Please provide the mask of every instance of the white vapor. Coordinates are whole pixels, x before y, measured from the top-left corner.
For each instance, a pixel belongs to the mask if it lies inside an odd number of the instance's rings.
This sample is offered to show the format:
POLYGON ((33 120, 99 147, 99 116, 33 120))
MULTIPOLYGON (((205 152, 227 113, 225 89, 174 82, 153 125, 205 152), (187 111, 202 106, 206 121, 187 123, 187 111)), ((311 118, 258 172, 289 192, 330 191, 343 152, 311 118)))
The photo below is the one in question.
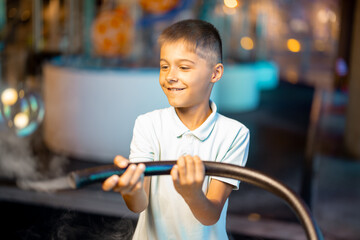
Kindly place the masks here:
POLYGON ((47 153, 40 155, 33 150, 32 145, 32 141, 36 141, 36 137, 32 138, 30 137, 20 138, 10 131, 4 132, 0 131, 0 178, 12 180, 36 180, 45 179, 51 177, 55 177, 63 175, 64 166, 68 163, 68 159, 61 156, 52 155, 47 153), (44 165, 44 158, 46 162, 44 165))

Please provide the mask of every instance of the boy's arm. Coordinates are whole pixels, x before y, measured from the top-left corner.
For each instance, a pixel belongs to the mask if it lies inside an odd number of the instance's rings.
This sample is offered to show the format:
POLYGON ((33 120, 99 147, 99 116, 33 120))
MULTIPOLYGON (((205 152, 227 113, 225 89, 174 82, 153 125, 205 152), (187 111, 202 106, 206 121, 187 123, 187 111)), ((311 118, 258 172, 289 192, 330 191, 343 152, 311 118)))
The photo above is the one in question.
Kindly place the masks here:
POLYGON ((186 156, 184 157, 180 157, 177 163, 173 168, 171 172, 175 188, 177 191, 184 199, 190 208, 195 217, 204 225, 213 225, 219 220, 223 207, 233 188, 232 186, 215 179, 211 180, 206 196, 202 190, 202 187, 205 174, 204 165, 199 157, 186 156))
POLYGON ((126 204, 129 209, 130 210, 136 213, 139 213, 143 211, 147 208, 148 204, 149 189, 151 178, 149 177, 145 177, 143 184, 143 187, 139 193, 135 194, 122 194, 124 200, 126 204))
POLYGON ((137 167, 135 164, 129 164, 129 160, 128 160, 121 156, 116 156, 114 160, 114 164, 121 168, 125 168, 129 165, 128 169, 120 176, 114 175, 106 179, 103 184, 102 187, 104 191, 108 191, 112 190, 120 193, 123 197, 128 208, 132 211, 138 213, 146 209, 148 204, 148 200, 150 181, 150 177, 145 177, 145 180, 143 174, 145 170, 145 165, 140 163, 137 167))

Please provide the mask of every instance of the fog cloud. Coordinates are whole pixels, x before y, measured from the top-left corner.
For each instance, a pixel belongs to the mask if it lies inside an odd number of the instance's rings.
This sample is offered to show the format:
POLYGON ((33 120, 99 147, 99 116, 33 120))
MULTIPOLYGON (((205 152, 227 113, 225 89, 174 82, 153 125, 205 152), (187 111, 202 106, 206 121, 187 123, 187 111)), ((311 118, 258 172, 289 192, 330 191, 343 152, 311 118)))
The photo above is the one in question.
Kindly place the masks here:
POLYGON ((12 180, 38 180, 56 177, 64 175, 64 166, 68 163, 68 159, 64 157, 52 154, 44 147, 39 136, 35 136, 23 138, 17 137, 13 131, 0 132, 0 178, 12 180))

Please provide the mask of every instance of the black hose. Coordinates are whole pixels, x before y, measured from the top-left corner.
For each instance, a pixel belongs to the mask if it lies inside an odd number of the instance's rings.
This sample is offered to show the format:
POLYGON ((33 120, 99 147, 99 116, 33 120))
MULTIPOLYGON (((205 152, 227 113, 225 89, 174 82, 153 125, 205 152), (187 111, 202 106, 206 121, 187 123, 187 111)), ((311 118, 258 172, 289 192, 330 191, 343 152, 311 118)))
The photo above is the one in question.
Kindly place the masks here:
MULTIPOLYGON (((307 206, 297 194, 280 182, 266 175, 255 170, 230 164, 207 161, 203 161, 205 166, 205 174, 213 176, 225 177, 234 179, 249 183, 266 190, 276 195, 284 200, 295 213, 303 227, 309 240, 323 240, 323 236, 307 206)), ((78 188, 91 183, 104 181, 107 178, 115 174, 120 175, 127 169, 122 169, 112 165, 104 165, 106 166, 95 167, 77 171, 70 173, 70 177, 74 183, 77 189, 78 188)), ((143 162, 146 166, 145 173, 144 171, 145 176, 162 175, 168 175, 176 161, 155 161, 153 162, 143 162)))

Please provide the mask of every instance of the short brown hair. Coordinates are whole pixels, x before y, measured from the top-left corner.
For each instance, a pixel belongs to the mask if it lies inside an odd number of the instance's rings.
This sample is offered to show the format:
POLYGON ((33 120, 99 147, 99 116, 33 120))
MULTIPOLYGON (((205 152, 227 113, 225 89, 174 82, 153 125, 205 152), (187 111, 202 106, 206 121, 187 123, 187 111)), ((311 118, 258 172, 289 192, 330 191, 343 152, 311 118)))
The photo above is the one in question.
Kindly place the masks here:
POLYGON ((219 32, 213 25, 207 22, 200 20, 191 19, 187 20, 180 21, 166 28, 160 35, 158 41, 160 47, 164 44, 168 43, 172 43, 177 41, 182 40, 189 45, 195 53, 196 53, 201 57, 209 61, 211 64, 222 63, 222 44, 219 32))

